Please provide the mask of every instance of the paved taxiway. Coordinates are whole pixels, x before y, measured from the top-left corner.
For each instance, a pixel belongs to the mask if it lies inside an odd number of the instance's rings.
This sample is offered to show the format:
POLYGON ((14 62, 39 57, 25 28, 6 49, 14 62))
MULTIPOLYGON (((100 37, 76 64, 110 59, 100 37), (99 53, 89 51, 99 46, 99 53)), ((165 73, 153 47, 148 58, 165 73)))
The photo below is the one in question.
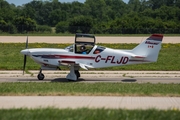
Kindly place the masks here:
MULTIPOLYGON (((180 78, 147 78, 143 77, 139 78, 135 78, 121 77, 119 78, 115 77, 117 78, 111 77, 112 78, 103 77, 91 78, 87 78, 83 77, 85 78, 81 78, 75 82, 84 82, 88 83, 105 82, 114 82, 131 83, 155 83, 153 84, 161 83, 165 83, 169 84, 172 83, 176 84, 180 84, 180 78)), ((60 78, 53 78, 53 77, 51 78, 49 77, 42 81, 37 80, 37 78, 35 77, 24 77, 26 78, 20 77, 15 77, 9 78, 5 77, 1 77, 0 80, 0 82, 71 82, 73 81, 68 81, 68 80, 64 78, 66 77, 60 78)))
MULTIPOLYGON (((80 79, 76 82, 86 82, 90 83, 99 82, 123 82, 142 83, 180 83, 180 71, 80 71, 81 75, 80 79)), ((44 75, 45 75, 45 79, 42 81, 37 80, 38 69, 37 71, 33 70, 31 70, 30 69, 29 74, 22 75, 22 71, 0 71, 0 82, 69 82, 69 81, 65 79, 66 75, 70 72, 68 71, 43 71, 44 75)))

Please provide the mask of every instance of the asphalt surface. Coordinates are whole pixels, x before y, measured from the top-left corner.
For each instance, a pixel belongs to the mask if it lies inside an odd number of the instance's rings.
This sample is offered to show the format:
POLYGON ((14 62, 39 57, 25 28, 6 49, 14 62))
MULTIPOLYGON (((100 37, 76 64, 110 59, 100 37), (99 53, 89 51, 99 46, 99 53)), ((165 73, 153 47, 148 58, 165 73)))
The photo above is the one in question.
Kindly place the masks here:
MULTIPOLYGON (((158 83, 162 83, 171 84, 169 83, 179 84, 180 82, 179 78, 144 78, 146 77, 138 78, 127 78, 129 77, 112 78, 113 77, 109 78, 101 77, 102 78, 96 77, 98 78, 81 78, 78 80, 74 82, 78 82, 92 83, 103 82, 112 82, 117 83, 115 82, 128 83, 152 83, 156 84, 158 83)), ((70 81, 64 78, 47 78, 42 81, 37 80, 37 78, 36 77, 26 78, 15 78, 17 77, 10 78, 4 77, 6 78, 0 78, 0 82, 73 82, 75 81, 70 81)))
MULTIPOLYGON (((86 82, 90 83, 101 82, 120 82, 139 83, 180 83, 180 71, 80 71, 81 77, 75 82, 86 82)), ((45 78, 43 81, 39 81, 37 78, 38 71, 32 70, 27 74, 22 75, 22 71, 0 71, 0 82, 73 82, 66 79, 66 75, 70 72, 68 71, 43 71, 44 76, 45 74, 45 78)))

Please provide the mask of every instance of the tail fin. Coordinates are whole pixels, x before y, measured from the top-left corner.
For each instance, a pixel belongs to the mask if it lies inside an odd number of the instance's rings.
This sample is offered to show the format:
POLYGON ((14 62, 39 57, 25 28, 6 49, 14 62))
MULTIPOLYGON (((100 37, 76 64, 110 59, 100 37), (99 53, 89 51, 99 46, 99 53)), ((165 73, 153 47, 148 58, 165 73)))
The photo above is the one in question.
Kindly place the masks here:
POLYGON ((156 62, 158 57, 159 52, 161 48, 162 38, 163 40, 163 35, 159 34, 154 34, 152 35, 144 41, 141 43, 136 47, 132 50, 133 53, 138 56, 144 56, 145 60, 149 61, 150 62, 156 62))

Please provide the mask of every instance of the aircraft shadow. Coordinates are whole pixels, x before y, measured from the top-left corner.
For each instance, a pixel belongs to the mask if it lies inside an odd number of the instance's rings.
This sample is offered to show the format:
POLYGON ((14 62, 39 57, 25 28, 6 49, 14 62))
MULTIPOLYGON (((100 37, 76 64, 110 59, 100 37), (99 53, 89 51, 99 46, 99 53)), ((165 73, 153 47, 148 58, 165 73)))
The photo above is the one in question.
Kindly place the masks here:
POLYGON ((65 79, 67 78, 61 78, 49 79, 50 78, 42 80, 34 79, 17 79, 17 81, 22 82, 80 82, 85 80, 81 78, 76 81, 70 80, 65 79))
POLYGON ((120 81, 124 82, 136 82, 138 80, 136 79, 124 79, 120 81))
POLYGON ((81 78, 75 81, 66 79, 67 78, 56 78, 50 81, 53 82, 80 82, 85 80, 81 78))
POLYGON ((135 82, 138 80, 134 79, 127 79, 119 80, 121 79, 112 80, 108 79, 110 80, 105 79, 107 80, 99 79, 87 79, 79 78, 79 79, 75 81, 71 80, 67 80, 66 78, 56 78, 50 81, 53 82, 135 82))
POLYGON ((86 78, 88 79, 79 78, 79 79, 75 81, 71 80, 67 80, 66 78, 56 78, 54 79, 46 79, 41 81, 36 79, 19 79, 16 81, 23 82, 29 82, 27 81, 32 82, 49 82, 47 81, 54 82, 128 82, 126 83, 131 82, 135 82, 138 80, 136 79, 130 79, 132 78, 127 79, 117 78, 113 79, 107 78, 109 79, 105 78, 96 78, 98 79, 94 78, 93 79, 91 78, 92 79, 86 78))

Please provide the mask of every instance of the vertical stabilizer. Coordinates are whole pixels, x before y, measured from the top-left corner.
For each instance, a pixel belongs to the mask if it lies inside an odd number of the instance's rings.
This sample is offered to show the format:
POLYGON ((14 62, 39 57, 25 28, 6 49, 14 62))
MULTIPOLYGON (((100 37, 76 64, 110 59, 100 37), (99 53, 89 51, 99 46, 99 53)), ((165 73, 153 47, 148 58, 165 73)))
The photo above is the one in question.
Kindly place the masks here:
POLYGON ((154 34, 152 35, 144 41, 141 43, 131 51, 136 55, 143 56, 146 58, 144 59, 150 62, 156 62, 158 57, 159 52, 161 48, 162 38, 163 40, 163 35, 159 34, 154 34))

